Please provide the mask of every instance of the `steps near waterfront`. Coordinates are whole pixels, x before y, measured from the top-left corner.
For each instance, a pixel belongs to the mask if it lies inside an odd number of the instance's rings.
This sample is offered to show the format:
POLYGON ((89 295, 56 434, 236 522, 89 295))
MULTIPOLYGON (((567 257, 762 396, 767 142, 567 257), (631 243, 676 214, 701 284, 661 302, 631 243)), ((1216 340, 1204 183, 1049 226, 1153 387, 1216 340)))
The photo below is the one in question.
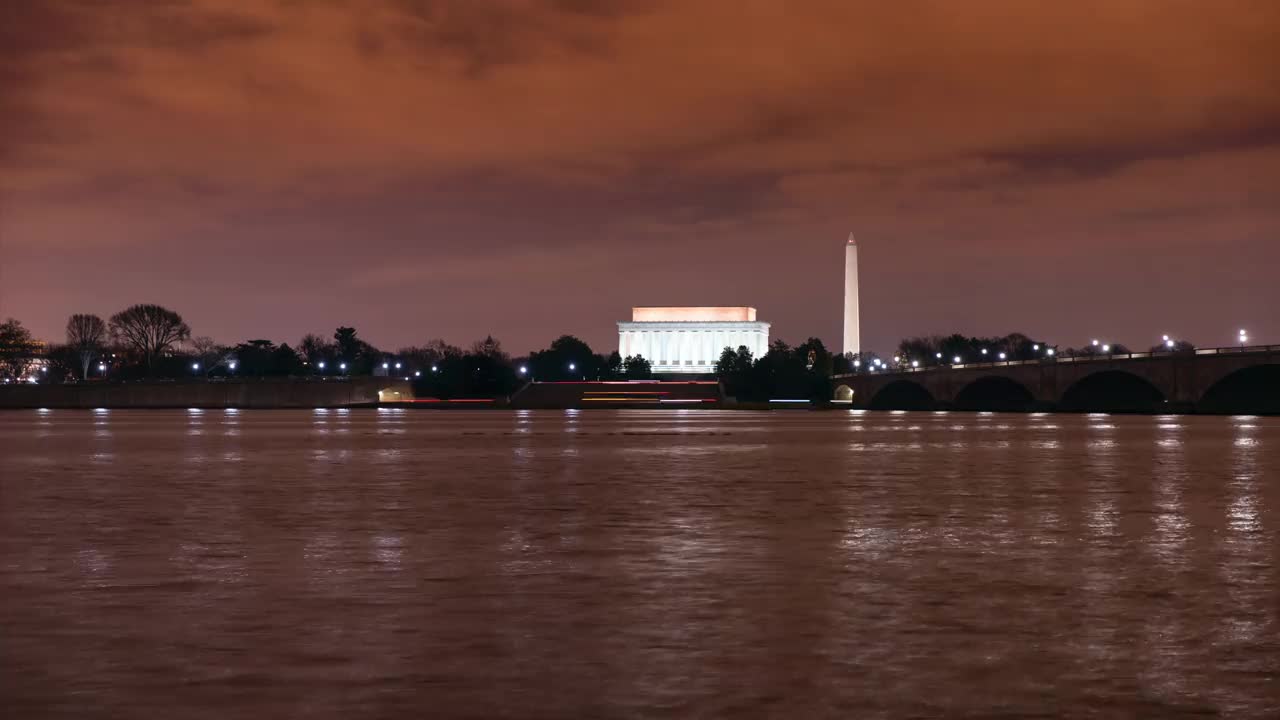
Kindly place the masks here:
POLYGON ((607 408, 721 408, 725 400, 719 382, 712 380, 690 381, 616 381, 538 382, 529 383, 511 397, 510 407, 518 409, 607 408))

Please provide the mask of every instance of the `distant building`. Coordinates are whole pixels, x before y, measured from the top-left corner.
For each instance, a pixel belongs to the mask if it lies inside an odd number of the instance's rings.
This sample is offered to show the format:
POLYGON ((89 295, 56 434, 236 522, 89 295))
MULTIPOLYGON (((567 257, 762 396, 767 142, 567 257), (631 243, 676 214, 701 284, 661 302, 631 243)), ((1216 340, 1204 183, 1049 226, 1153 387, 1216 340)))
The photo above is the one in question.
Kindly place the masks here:
POLYGON ((757 359, 768 351, 770 323, 756 321, 756 309, 749 307, 634 307, 631 321, 619 322, 619 353, 624 357, 639 355, 649 360, 655 373, 711 373, 724 349, 746 346, 757 359))

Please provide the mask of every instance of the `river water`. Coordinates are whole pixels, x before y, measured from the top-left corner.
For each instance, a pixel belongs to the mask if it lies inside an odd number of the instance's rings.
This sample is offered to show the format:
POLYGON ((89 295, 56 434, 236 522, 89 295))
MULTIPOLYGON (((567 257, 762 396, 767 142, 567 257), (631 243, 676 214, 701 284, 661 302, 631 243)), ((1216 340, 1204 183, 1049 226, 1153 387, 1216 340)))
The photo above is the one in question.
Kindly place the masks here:
POLYGON ((1280 418, 729 411, 367 411, 0 411, 0 705, 9 717, 603 718, 608 717, 1280 717, 1280 418))

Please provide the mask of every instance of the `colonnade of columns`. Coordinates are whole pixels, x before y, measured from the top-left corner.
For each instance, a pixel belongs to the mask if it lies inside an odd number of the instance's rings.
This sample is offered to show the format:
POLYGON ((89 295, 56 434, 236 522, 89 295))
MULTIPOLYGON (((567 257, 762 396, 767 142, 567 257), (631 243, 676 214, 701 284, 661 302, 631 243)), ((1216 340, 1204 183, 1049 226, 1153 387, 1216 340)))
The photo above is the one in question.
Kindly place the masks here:
POLYGON ((650 361, 656 372, 711 372, 725 347, 736 349, 744 345, 758 358, 767 351, 769 323, 746 323, 638 323, 619 323, 619 352, 623 357, 639 355, 650 361))

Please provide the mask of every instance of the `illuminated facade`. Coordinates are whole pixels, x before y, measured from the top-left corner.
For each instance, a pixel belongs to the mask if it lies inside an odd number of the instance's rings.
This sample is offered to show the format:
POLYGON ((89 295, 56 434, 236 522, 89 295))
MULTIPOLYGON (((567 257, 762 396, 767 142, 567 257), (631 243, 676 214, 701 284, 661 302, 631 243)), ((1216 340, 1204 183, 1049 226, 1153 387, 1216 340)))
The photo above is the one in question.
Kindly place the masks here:
POLYGON ((746 346, 757 359, 768 350, 770 324, 756 320, 756 309, 748 307, 634 307, 632 321, 619 322, 619 353, 624 357, 639 355, 649 360, 655 373, 712 373, 724 347, 746 346))
POLYGON ((860 322, 858 272, 858 249, 852 231, 848 237, 845 250, 844 322, 843 327, 843 353, 856 355, 860 353, 860 322))

